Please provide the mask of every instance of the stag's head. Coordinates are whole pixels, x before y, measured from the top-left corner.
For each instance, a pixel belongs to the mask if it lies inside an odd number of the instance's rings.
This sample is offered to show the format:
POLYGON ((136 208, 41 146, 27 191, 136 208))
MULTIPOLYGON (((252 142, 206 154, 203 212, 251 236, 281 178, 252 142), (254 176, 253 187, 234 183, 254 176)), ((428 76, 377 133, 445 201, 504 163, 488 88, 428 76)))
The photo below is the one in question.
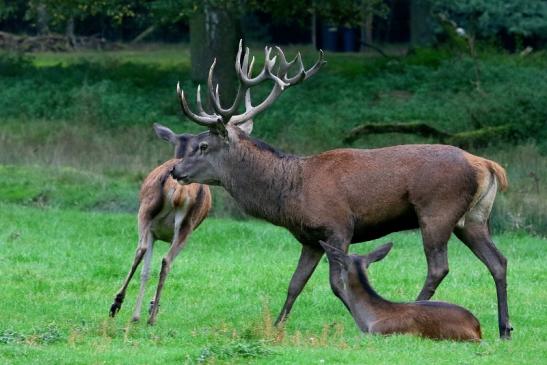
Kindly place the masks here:
POLYGON ((213 78, 216 59, 212 64, 209 72, 207 94, 211 111, 205 111, 202 104, 200 85, 197 89, 196 102, 197 114, 190 110, 184 91, 177 84, 177 91, 183 113, 193 122, 208 128, 206 132, 193 136, 188 136, 185 140, 185 151, 183 160, 176 165, 172 175, 181 183, 194 183, 219 184, 225 155, 229 150, 237 147, 241 139, 245 139, 253 130, 253 118, 259 113, 266 109, 288 88, 301 82, 314 75, 325 62, 321 50, 318 61, 307 71, 303 65, 300 53, 291 61, 287 61, 283 52, 279 47, 275 47, 275 51, 270 47, 265 47, 265 57, 264 66, 260 72, 253 77, 254 56, 249 61, 249 48, 243 49, 241 40, 235 62, 235 68, 239 83, 237 93, 231 106, 225 108, 221 105, 219 93, 219 85, 213 85, 213 78), (251 88, 268 80, 273 82, 273 88, 263 101, 253 106, 251 95, 251 88), (289 72, 295 74, 289 77, 289 72))
POLYGON ((343 283, 347 286, 350 279, 355 279, 359 278, 361 273, 366 280, 367 277, 367 270, 370 264, 382 260, 390 251, 393 244, 390 242, 380 246, 367 254, 363 255, 349 255, 340 249, 329 245, 322 241, 319 241, 322 247, 326 252, 330 265, 338 265, 340 269, 340 277, 343 283))

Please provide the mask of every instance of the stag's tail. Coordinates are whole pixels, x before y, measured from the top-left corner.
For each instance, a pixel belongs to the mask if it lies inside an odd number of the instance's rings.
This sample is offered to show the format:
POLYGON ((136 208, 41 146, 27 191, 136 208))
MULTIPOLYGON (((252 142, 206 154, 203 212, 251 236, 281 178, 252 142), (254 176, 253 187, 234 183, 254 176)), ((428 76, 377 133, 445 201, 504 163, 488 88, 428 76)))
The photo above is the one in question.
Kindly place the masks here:
POLYGON ((506 191, 508 188, 508 184, 509 186, 508 180, 505 169, 502 166, 495 162, 490 160, 486 160, 489 169, 495 176, 499 185, 499 190, 502 191, 506 191))

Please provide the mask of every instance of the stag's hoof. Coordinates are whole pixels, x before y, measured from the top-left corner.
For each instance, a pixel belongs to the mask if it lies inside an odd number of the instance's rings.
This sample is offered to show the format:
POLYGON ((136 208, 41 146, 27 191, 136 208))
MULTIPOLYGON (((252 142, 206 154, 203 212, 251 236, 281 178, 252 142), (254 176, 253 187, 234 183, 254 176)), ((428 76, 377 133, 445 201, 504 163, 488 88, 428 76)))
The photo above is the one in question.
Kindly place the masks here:
MULTIPOLYGON (((151 316, 154 310, 154 305, 155 303, 153 299, 151 302, 150 300, 150 304, 148 312, 151 316)), ((156 311, 156 313, 159 309, 160 305, 158 303, 156 311)))
POLYGON ((513 331, 513 327, 510 325, 509 325, 506 327, 501 329, 500 332, 500 338, 503 340, 510 340, 511 338, 511 331, 513 331))
POLYGON ((131 320, 132 320, 133 323, 139 322, 140 321, 140 317, 138 316, 133 316, 131 320))

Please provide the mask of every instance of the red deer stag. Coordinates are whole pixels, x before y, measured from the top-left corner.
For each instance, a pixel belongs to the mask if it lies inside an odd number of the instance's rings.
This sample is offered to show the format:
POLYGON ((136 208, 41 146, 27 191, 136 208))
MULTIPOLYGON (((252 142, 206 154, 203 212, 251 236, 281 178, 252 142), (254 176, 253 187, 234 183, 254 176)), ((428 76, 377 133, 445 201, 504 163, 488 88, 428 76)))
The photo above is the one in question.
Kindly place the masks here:
MULTIPOLYGON (((277 56, 271 57, 272 48, 266 47, 264 68, 253 78, 248 48, 241 59, 241 43, 235 66, 240 85, 233 104, 226 109, 220 104, 218 88, 213 86, 214 61, 210 70, 208 82, 208 95, 213 111, 208 113, 203 110, 198 89, 197 114, 191 111, 183 91, 177 86, 183 112, 192 121, 208 128, 207 132, 191 137, 183 159, 175 167, 172 176, 182 183, 196 182, 223 186, 248 214, 287 228, 302 245, 301 256, 290 283, 286 300, 276 323, 284 321, 297 297, 310 277, 324 252, 319 243, 319 239, 347 253, 348 244, 372 240, 397 231, 420 228, 428 267, 426 280, 417 300, 429 300, 448 271, 447 242, 453 231, 488 268, 494 279, 497 291, 500 337, 509 338, 511 328, 508 315, 506 285, 506 260, 492 242, 487 224, 498 187, 505 189, 508 183, 504 169, 496 163, 448 145, 404 145, 375 149, 338 149, 306 157, 300 157, 282 153, 270 146, 249 136, 254 117, 269 106, 288 88, 314 75, 324 63, 322 51, 314 66, 305 71, 299 54, 291 63, 287 61, 281 49, 277 48, 277 56), (249 89, 266 80, 273 81, 273 87, 266 99, 254 106, 249 89), (244 99, 245 110, 237 114, 238 107, 244 99), (297 67, 295 75, 289 78, 288 70, 297 67)), ((334 295, 342 296, 338 282, 331 266, 330 280, 334 295)))
POLYGON ((120 309, 124 299, 127 287, 138 266, 144 257, 144 265, 142 269, 140 289, 136 302, 132 319, 137 322, 140 318, 141 308, 151 263, 154 241, 159 240, 171 243, 171 247, 163 259, 158 284, 154 298, 151 302, 148 324, 154 324, 159 307, 161 293, 165 280, 176 257, 184 247, 190 234, 197 228, 206 217, 211 207, 211 194, 208 186, 199 184, 181 185, 169 175, 171 171, 184 153, 189 136, 184 134, 177 135, 167 128, 155 123, 154 128, 158 136, 168 141, 175 146, 175 159, 170 160, 155 168, 146 178, 141 186, 140 197, 140 205, 138 215, 138 228, 139 236, 138 245, 132 265, 129 272, 115 298, 110 310, 110 314, 113 318, 120 309))
POLYGON ((370 285, 367 275, 366 270, 370 264, 381 260, 388 254, 392 247, 392 243, 385 244, 365 255, 348 255, 343 251, 320 241, 321 245, 326 252, 330 265, 338 265, 340 270, 340 280, 344 286, 344 292, 350 312, 359 328, 365 333, 390 334, 411 334, 438 340, 479 341, 481 337, 480 323, 476 317, 465 308, 450 303, 431 301, 419 301, 411 303, 396 303, 383 299, 370 285))

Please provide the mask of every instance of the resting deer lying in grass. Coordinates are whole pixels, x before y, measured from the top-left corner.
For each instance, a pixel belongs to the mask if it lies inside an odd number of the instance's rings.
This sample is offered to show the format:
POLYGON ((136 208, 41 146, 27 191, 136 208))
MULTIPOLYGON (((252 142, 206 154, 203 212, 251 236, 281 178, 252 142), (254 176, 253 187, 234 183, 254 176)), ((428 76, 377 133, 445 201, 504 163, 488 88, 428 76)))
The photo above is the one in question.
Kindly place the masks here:
MULTIPOLYGON (((495 281, 498 303, 498 318, 500 337, 509 338, 511 329, 507 304, 506 277, 506 259, 497 249, 492 241, 487 224, 498 188, 505 189, 508 185, 505 171, 499 164, 448 145, 405 145, 375 149, 338 149, 306 157, 285 154, 266 144, 250 137, 255 116, 270 106, 284 91, 314 75, 324 63, 322 53, 313 67, 306 71, 299 55, 291 62, 287 61, 281 49, 277 48, 277 56, 271 57, 272 48, 266 47, 264 68, 254 78, 248 48, 243 54, 241 45, 234 65, 240 84, 234 103, 228 109, 221 105, 218 90, 213 84, 214 62, 210 70, 208 82, 208 98, 213 110, 207 114, 202 107, 199 87, 196 101, 198 113, 191 112, 184 92, 177 86, 183 112, 192 121, 208 128, 207 132, 189 137, 184 158, 176 165, 172 175, 182 183, 203 183, 223 186, 247 213, 288 229, 302 245, 301 256, 290 283, 286 301, 276 323, 284 321, 324 252, 317 241, 321 240, 347 253, 348 244, 376 239, 392 232, 420 228, 428 267, 427 278, 417 299, 428 300, 448 272, 447 242, 453 232, 488 267, 495 281), (265 100, 254 106, 249 89, 265 81, 272 82, 273 88, 265 100), (243 99, 245 108, 241 114, 236 114, 243 99), (294 65, 297 69, 293 77, 287 75, 294 65)), ((335 266, 331 266, 331 285, 335 294, 343 297, 335 266)))
POLYGON ((199 184, 181 185, 170 176, 170 172, 183 154, 186 147, 186 135, 177 135, 167 128, 155 123, 154 128, 158 136, 168 141, 175 146, 175 159, 170 160, 155 168, 146 178, 141 186, 138 219, 139 240, 134 260, 129 272, 115 298, 110 310, 110 314, 113 318, 120 309, 123 302, 128 285, 138 266, 144 257, 144 265, 142 269, 140 289, 137 299, 132 319, 137 322, 140 318, 141 308, 146 286, 148 280, 154 242, 160 240, 171 243, 170 251, 163 257, 159 281, 154 298, 151 302, 149 324, 154 324, 158 311, 162 289, 173 262, 178 254, 184 247, 190 234, 197 228, 206 217, 211 207, 211 194, 208 186, 199 184))
POLYGON ((321 246, 326 252, 330 265, 335 265, 339 267, 340 280, 343 284, 346 303, 358 327, 365 333, 390 334, 410 334, 433 339, 446 340, 470 340, 477 341, 481 339, 480 323, 476 317, 465 308, 445 302, 427 301, 420 301, 409 303, 396 303, 386 300, 376 293, 370 285, 366 271, 370 264, 381 260, 388 254, 392 247, 392 243, 385 244, 365 255, 348 255, 343 251, 320 241, 321 246))

